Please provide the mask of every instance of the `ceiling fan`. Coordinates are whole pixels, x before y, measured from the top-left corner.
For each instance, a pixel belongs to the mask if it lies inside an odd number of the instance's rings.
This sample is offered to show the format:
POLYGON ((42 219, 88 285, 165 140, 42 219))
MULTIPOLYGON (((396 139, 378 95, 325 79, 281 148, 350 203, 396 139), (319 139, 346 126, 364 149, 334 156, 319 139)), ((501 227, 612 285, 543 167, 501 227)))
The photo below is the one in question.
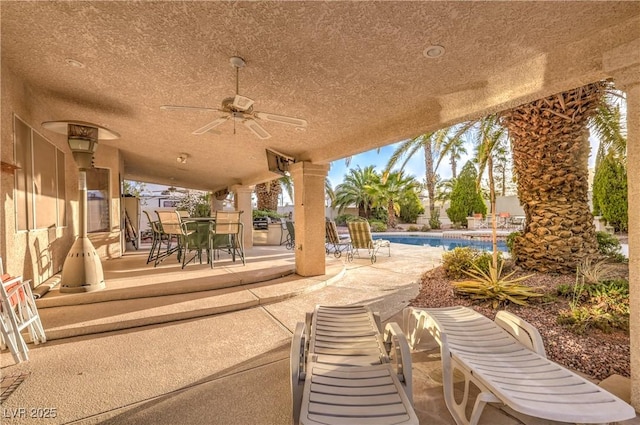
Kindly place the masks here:
POLYGON ((177 194, 177 193, 188 194, 190 191, 187 189, 179 189, 174 186, 170 186, 165 189, 152 191, 152 192, 157 193, 158 193, 163 196, 173 196, 177 194))
POLYGON ((160 107, 162 110, 215 111, 224 113, 224 115, 199 128, 192 132, 192 134, 199 135, 206 133, 230 119, 234 121, 234 134, 235 132, 235 123, 238 122, 244 125, 256 135, 259 139, 268 139, 272 135, 260 125, 259 120, 291 125, 301 129, 307 127, 307 121, 303 119, 263 112, 255 111, 253 108, 254 101, 247 97, 239 95, 239 70, 245 66, 245 62, 241 57, 230 57, 230 63, 236 70, 236 93, 234 97, 225 98, 222 102, 221 108, 216 108, 185 106, 164 105, 160 107))

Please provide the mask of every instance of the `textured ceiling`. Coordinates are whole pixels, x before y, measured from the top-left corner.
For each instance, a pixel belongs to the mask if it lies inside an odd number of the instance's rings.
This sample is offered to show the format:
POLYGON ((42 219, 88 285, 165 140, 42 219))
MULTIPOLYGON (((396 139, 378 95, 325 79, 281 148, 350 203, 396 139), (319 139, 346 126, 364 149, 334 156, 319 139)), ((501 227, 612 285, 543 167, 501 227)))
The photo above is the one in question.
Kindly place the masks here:
POLYGON ((123 152, 126 178, 212 190, 235 184, 251 184, 268 178, 265 147, 305 160, 325 163, 474 117, 606 77, 601 68, 603 53, 640 37, 640 2, 173 2, 1 2, 1 61, 47 99, 51 120, 70 119, 99 123, 121 134, 121 139, 101 143, 119 148, 123 152), (261 141, 245 127, 230 120, 203 136, 190 133, 223 114, 213 111, 164 111, 161 104, 219 107, 224 98, 235 95, 235 72, 228 60, 233 55, 244 57, 247 66, 240 71, 240 93, 254 100, 256 110, 307 119, 306 132, 275 122, 260 122, 273 137, 261 141), (422 51, 433 44, 445 46, 445 56, 427 60, 422 51), (175 159, 182 151, 191 155, 186 164, 178 164, 175 159), (71 67, 64 61, 69 58, 82 62, 85 68, 71 67))

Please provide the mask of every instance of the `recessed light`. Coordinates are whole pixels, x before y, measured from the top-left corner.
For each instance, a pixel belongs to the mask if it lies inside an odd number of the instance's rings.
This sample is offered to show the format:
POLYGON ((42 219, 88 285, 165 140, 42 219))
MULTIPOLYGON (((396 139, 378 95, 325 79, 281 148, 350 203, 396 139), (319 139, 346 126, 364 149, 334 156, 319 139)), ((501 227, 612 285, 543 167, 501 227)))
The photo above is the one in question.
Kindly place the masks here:
POLYGON ((445 47, 438 45, 432 45, 424 49, 423 54, 426 58, 433 59, 438 58, 444 55, 445 51, 445 47))
POLYGON ((303 132, 307 130, 306 129, 305 127, 295 127, 295 130, 299 132, 303 132))
POLYGON ((83 68, 86 66, 83 63, 73 59, 69 58, 65 59, 66 64, 72 67, 79 68, 83 68))

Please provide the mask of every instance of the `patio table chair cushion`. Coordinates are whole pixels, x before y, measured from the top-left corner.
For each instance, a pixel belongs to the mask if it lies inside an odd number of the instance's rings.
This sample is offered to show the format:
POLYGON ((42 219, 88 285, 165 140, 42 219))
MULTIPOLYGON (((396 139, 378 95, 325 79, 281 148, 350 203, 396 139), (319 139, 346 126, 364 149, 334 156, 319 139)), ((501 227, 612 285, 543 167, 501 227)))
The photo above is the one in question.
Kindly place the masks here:
POLYGON ((484 408, 487 403, 500 403, 522 414, 553 421, 586 424, 606 423, 626 420, 636 417, 633 407, 590 381, 546 358, 542 340, 536 328, 512 313, 498 312, 495 322, 467 307, 421 308, 408 307, 403 310, 405 332, 409 335, 410 346, 416 347, 429 338, 440 344, 443 375, 443 388, 446 405, 458 425, 477 424, 484 408), (457 369, 464 377, 464 395, 459 402, 454 396, 454 373, 457 369), (467 418, 467 402, 470 396, 470 383, 475 384, 481 391, 474 404, 471 416, 467 418))
POLYGON ((351 249, 348 255, 349 261, 352 261, 355 254, 359 256, 359 249, 366 249, 369 257, 372 263, 376 263, 376 256, 379 249, 383 247, 388 248, 388 254, 390 257, 390 241, 382 239, 373 240, 370 226, 367 221, 349 221, 347 225, 351 242, 351 249))
POLYGON ((192 250, 199 250, 199 248, 190 244, 194 239, 189 237, 196 232, 194 229, 189 229, 186 223, 181 217, 179 212, 174 210, 155 210, 159 220, 162 235, 166 236, 169 240, 166 251, 160 254, 156 259, 156 265, 174 252, 178 252, 178 261, 182 261, 182 268, 195 259, 198 255, 199 251, 187 262, 186 257, 187 253, 192 250), (171 249, 171 241, 172 237, 176 237, 178 245, 171 249))
POLYGON ((236 256, 240 257, 243 265, 246 265, 245 258, 243 241, 244 227, 240 217, 243 211, 215 211, 215 222, 211 228, 209 238, 210 263, 213 268, 214 258, 215 251, 226 250, 232 255, 232 261, 235 262, 236 256))
POLYGON ((326 248, 327 255, 332 249, 336 258, 340 258, 343 251, 349 252, 351 248, 351 239, 346 235, 342 237, 338 234, 337 227, 335 221, 327 220, 325 224, 326 248))

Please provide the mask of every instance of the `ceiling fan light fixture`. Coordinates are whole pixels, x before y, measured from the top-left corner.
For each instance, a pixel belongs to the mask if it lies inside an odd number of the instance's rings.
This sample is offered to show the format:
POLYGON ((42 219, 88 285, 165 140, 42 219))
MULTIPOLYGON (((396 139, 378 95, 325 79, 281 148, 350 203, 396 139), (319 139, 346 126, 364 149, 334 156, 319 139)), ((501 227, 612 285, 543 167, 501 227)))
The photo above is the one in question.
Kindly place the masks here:
POLYGON ((244 67, 246 63, 244 59, 240 57, 236 56, 234 56, 230 58, 230 63, 233 67, 238 68, 242 68, 244 67))
POLYGON ((254 102, 253 100, 247 97, 236 95, 233 100, 232 106, 236 109, 243 111, 246 111, 251 108, 254 102))
POLYGON ((187 160, 189 156, 187 153, 181 153, 176 159, 178 163, 185 164, 187 163, 187 160))

